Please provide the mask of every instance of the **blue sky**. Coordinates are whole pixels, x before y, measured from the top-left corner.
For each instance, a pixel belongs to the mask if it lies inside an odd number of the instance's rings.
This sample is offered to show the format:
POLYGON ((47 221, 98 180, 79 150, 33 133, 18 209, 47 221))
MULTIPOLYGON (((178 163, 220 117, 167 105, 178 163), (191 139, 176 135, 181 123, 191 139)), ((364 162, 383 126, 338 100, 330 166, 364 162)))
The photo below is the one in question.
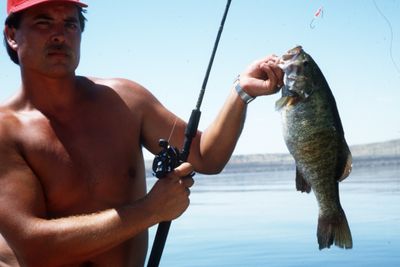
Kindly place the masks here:
MULTIPOLYGON (((216 115, 229 92, 234 78, 253 60, 274 53, 279 55, 299 43, 319 64, 335 96, 349 145, 382 141, 400 138, 400 74, 395 65, 400 66, 400 0, 376 0, 376 4, 390 22, 393 35, 387 22, 377 10, 373 1, 357 0, 347 1, 287 0, 277 1, 255 0, 233 0, 211 73, 202 107, 202 115, 199 128, 204 130, 216 115), (315 12, 323 6, 323 16, 314 21, 314 29, 309 28, 315 12)), ((175 0, 171 1, 151 0, 144 1, 124 0, 112 1, 88 0, 87 27, 83 35, 81 63, 77 71, 80 75, 107 77, 122 77, 134 80, 145 86, 169 109, 186 121, 195 106, 226 1, 222 0, 175 0)), ((234 153, 241 154, 287 152, 282 135, 280 114, 273 109, 278 95, 257 98, 249 106, 245 128, 234 153)), ((20 85, 19 70, 8 58, 4 47, 0 52, 0 102, 10 97, 20 85)), ((4 22, 6 1, 0 1, 0 19, 4 22)))

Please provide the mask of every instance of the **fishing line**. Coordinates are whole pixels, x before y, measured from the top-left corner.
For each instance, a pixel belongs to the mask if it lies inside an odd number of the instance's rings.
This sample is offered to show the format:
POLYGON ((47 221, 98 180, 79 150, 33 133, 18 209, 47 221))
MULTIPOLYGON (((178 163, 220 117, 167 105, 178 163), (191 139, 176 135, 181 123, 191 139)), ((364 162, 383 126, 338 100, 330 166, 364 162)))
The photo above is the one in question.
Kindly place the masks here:
POLYGON ((175 117, 174 123, 169 136, 168 138, 168 142, 170 142, 170 140, 175 129, 177 121, 177 119, 179 118, 175 117))
POLYGON ((395 68, 400 75, 400 69, 396 63, 393 56, 393 29, 390 21, 389 20, 379 8, 375 0, 373 0, 374 5, 376 9, 378 12, 386 22, 388 24, 390 31, 390 50, 389 48, 390 56, 391 60, 395 68))

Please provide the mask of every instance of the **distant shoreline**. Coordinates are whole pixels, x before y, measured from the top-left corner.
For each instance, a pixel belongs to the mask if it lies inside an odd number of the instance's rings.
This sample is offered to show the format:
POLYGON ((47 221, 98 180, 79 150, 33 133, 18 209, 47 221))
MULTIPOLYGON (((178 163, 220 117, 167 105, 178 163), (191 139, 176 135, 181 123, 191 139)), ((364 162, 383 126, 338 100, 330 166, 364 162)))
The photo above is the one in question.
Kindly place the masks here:
MULTIPOLYGON (((353 167, 357 168, 364 167, 391 166, 396 165, 400 166, 400 139, 383 142, 350 146, 353 159, 353 167)), ((270 154, 237 155, 232 156, 232 157, 225 169, 226 172, 234 171, 239 168, 241 169, 262 170, 289 170, 294 168, 294 159, 290 154, 282 153, 270 154)))
MULTIPOLYGON (((283 160, 267 161, 263 162, 259 161, 245 161, 247 162, 239 161, 239 162, 234 160, 229 162, 223 171, 224 173, 245 172, 279 171, 291 170, 295 170, 295 163, 293 159, 289 159, 287 160, 283 160)), ((400 156, 357 156, 353 158, 353 169, 368 168, 386 167, 393 166, 400 166, 400 156)))
MULTIPOLYGON (((400 166, 400 139, 383 142, 350 146, 353 159, 353 168, 372 168, 380 166, 400 166)), ((248 170, 249 172, 276 171, 291 170, 295 168, 293 157, 288 153, 270 153, 266 154, 236 155, 233 155, 225 168, 224 168, 223 173, 232 173, 240 170, 242 172, 248 170)), ((152 161, 148 160, 146 163, 147 176, 151 175, 151 167, 152 161)))

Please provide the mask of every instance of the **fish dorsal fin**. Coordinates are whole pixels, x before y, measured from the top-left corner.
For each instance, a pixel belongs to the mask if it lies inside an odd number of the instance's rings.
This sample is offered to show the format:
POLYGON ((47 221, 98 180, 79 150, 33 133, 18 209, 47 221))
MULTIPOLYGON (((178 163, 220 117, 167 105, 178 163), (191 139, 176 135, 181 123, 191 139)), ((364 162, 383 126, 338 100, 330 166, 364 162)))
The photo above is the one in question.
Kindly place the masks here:
POLYGON ((311 189, 311 187, 309 183, 305 180, 301 172, 299 171, 297 165, 296 168, 296 187, 297 191, 306 192, 306 193, 310 193, 311 189))

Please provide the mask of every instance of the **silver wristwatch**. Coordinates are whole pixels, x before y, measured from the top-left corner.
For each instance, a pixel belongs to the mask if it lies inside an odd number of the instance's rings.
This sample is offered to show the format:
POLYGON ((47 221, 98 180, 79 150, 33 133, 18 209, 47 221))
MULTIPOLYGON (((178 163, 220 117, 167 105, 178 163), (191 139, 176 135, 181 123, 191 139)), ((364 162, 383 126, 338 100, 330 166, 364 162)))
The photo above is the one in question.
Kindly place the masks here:
POLYGON ((255 97, 253 97, 246 93, 240 85, 240 76, 238 76, 234 82, 234 87, 240 98, 247 104, 251 102, 251 101, 255 99, 255 97))

